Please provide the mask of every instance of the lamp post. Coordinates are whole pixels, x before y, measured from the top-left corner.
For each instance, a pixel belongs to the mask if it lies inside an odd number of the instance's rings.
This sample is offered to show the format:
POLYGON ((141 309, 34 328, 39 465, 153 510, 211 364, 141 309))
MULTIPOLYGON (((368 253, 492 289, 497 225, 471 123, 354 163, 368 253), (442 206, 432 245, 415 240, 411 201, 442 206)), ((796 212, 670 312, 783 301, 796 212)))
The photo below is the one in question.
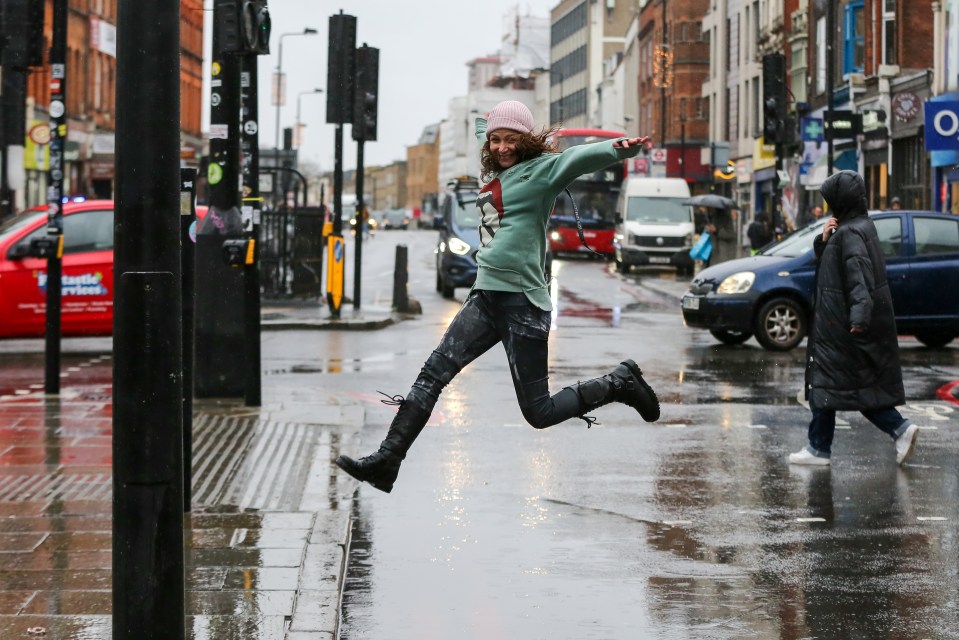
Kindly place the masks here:
POLYGON ((310 95, 322 93, 324 89, 316 88, 315 89, 298 93, 297 100, 297 105, 296 118, 294 132, 294 147, 299 148, 301 141, 301 127, 303 126, 301 123, 301 98, 305 95, 310 95))
POLYGON ((302 32, 292 32, 281 34, 278 40, 278 48, 276 74, 276 80, 274 88, 275 93, 276 111, 275 141, 274 148, 278 157, 278 152, 280 144, 280 109, 282 102, 282 86, 283 82, 282 69, 282 61, 283 39, 288 36, 297 36, 314 35, 318 33, 316 29, 305 27, 302 32))

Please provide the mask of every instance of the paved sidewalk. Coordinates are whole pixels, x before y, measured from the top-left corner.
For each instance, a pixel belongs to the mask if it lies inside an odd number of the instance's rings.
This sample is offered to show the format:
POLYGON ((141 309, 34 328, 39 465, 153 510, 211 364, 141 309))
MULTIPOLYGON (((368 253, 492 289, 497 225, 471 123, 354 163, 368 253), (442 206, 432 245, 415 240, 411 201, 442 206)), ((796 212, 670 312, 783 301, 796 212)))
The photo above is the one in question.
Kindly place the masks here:
MULTIPOLYGON (((331 460, 341 452, 351 453, 364 415, 358 400, 327 394, 317 388, 284 389, 265 386, 262 408, 246 408, 239 402, 197 402, 193 430, 193 509, 185 524, 188 638, 217 640, 303 639, 332 640, 335 636, 355 482, 335 472, 331 460)), ((39 391, 0 398, 0 607, 0 638, 50 638, 104 640, 111 638, 112 438, 111 388, 107 385, 66 387, 59 397, 46 397, 39 391)))

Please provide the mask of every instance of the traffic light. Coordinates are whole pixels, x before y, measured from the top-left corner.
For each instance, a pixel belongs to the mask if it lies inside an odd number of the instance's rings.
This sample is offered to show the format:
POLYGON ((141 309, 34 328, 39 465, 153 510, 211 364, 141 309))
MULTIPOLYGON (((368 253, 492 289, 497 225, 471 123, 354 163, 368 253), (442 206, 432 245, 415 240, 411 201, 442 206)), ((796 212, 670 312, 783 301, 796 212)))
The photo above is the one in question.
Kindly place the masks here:
POLYGON ((369 47, 365 45, 355 50, 355 63, 352 137, 355 140, 372 141, 376 140, 377 132, 378 74, 378 49, 369 47))
POLYGON ((267 0, 260 0, 253 3, 255 6, 254 25, 256 34, 253 45, 253 52, 259 55, 268 55, 270 52, 269 42, 271 33, 271 19, 269 10, 267 4, 267 0))
POLYGON ((43 65, 44 40, 44 20, 45 0, 2 0, 3 43, 2 62, 3 66, 11 68, 29 68, 43 65))
POLYGON ((354 78, 355 69, 354 65, 356 33, 356 16, 343 14, 342 10, 339 14, 331 15, 329 21, 328 60, 326 122, 332 124, 351 123, 353 114, 354 78))
POLYGON ((218 54, 268 54, 271 22, 266 0, 216 0, 214 8, 215 31, 218 54))
POLYGON ((784 53, 772 53, 763 56, 763 132, 765 144, 772 144, 784 142, 785 122, 787 109, 786 90, 786 63, 784 53))

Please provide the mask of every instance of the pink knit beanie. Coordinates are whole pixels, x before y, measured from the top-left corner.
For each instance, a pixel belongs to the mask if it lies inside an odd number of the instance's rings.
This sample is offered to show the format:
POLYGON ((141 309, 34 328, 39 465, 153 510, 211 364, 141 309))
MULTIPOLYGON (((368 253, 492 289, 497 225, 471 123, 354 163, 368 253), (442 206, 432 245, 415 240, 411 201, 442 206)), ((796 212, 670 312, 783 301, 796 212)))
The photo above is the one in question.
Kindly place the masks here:
POLYGON ((499 103, 490 111, 487 117, 487 139, 491 132, 501 128, 509 129, 522 133, 531 133, 533 128, 533 117, 529 107, 518 101, 508 100, 499 103))

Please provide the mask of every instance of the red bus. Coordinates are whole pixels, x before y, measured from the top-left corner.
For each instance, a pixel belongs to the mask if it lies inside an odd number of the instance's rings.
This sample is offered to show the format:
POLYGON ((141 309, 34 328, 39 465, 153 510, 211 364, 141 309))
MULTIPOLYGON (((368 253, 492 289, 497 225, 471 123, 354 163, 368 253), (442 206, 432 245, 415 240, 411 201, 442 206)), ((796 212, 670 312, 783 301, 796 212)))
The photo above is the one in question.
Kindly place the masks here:
MULTIPOLYGON (((617 162, 604 169, 578 177, 569 188, 578 208, 586 242, 596 252, 610 257, 614 255, 613 239, 615 234, 617 201, 626 170, 626 162, 617 162)), ((549 226, 550 248, 554 255, 584 253, 590 254, 579 239, 572 204, 567 194, 563 193, 556 199, 549 226)), ((598 129, 585 129, 563 128, 556 133, 554 142, 560 151, 575 145, 591 143, 606 139, 624 138, 625 133, 598 129)))

